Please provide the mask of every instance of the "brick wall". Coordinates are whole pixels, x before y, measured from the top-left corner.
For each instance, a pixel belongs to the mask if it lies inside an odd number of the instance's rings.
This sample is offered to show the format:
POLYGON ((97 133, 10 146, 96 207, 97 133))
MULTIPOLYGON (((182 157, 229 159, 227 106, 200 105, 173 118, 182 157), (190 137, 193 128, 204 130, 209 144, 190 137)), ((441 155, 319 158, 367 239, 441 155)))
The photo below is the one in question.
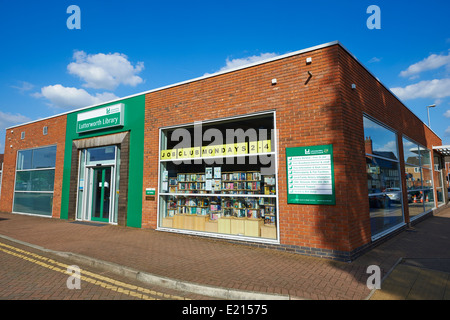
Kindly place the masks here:
POLYGON ((55 177, 53 199, 52 217, 56 218, 60 218, 61 204, 62 180, 63 174, 64 156, 66 125, 66 115, 59 116, 10 129, 6 131, 4 162, 4 173, 0 203, 0 211, 11 212, 13 205, 13 194, 15 178, 15 172, 17 152, 20 150, 45 146, 50 145, 57 145, 57 151, 55 167, 55 177), (47 135, 43 135, 43 127, 48 126, 48 131, 47 135), (21 132, 25 131, 25 138, 21 140, 21 132))
MULTIPOLYGON (((144 186, 157 186, 158 168, 159 128, 270 110, 276 110, 276 126, 278 130, 278 187, 280 243, 282 247, 311 250, 318 249, 328 252, 353 252, 368 245, 371 240, 370 223, 364 149, 363 118, 364 112, 392 127, 428 147, 439 144, 439 139, 429 130, 345 50, 339 44, 263 64, 153 92, 146 94, 145 140, 144 153, 144 186), (287 204, 285 148, 333 143, 335 177, 336 205, 299 205, 287 204), (306 64, 306 57, 312 57, 312 64, 306 64), (277 85, 270 84, 273 78, 277 79, 277 85), (356 84, 356 90, 351 89, 352 82, 356 84), (310 80, 308 70, 312 75, 310 80)), ((143 228, 156 228, 157 202, 143 201, 143 228)))
MULTIPOLYGON (((270 110, 276 110, 276 125, 278 132, 279 173, 278 177, 279 207, 280 214, 279 221, 281 243, 287 246, 291 245, 349 251, 347 218, 346 217, 348 204, 343 197, 346 181, 342 178, 346 170, 341 147, 344 143, 343 126, 338 93, 338 45, 322 49, 221 75, 147 94, 146 99, 146 116, 144 158, 144 186, 157 185, 159 133, 159 127, 191 123, 195 121, 223 118, 270 110), (288 205, 286 195, 285 148, 321 144, 333 144, 335 160, 336 206, 288 205), (312 64, 306 65, 306 57, 312 57, 312 64), (273 78, 277 79, 277 85, 270 83, 273 78), (308 70, 314 75, 310 80, 308 70)), ((143 202, 143 227, 155 228, 157 208, 155 203, 143 202)))

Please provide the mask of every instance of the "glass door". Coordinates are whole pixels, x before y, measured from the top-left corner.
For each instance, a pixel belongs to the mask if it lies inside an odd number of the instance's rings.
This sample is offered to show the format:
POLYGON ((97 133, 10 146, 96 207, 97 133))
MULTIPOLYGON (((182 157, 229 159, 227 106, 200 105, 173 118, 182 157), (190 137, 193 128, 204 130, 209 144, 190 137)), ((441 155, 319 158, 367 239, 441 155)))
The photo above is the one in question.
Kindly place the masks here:
POLYGON ((117 188, 120 177, 119 176, 120 157, 119 150, 116 146, 105 146, 80 150, 80 159, 78 180, 77 205, 77 220, 96 221, 111 223, 117 223, 118 198, 118 192, 117 188))
POLYGON ((108 222, 109 220, 111 208, 111 181, 112 167, 109 166, 105 167, 92 167, 92 199, 91 216, 91 220, 95 221, 99 221, 108 222))

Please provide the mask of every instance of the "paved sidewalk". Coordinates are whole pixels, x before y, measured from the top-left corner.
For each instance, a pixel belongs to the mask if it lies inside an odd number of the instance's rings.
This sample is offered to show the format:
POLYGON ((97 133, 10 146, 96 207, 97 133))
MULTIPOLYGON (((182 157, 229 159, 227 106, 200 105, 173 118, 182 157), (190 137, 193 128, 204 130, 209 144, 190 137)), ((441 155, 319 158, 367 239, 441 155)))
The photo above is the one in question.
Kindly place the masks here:
POLYGON ((450 299, 450 207, 416 225, 413 231, 405 231, 378 246, 351 263, 342 262, 232 243, 226 241, 178 234, 108 225, 96 226, 61 220, 6 213, 0 213, 0 238, 18 241, 49 250, 68 253, 66 257, 73 259, 85 258, 98 266, 113 269, 145 281, 184 289, 202 294, 209 293, 215 297, 233 299, 317 299, 350 300, 375 299, 450 299), (387 278, 383 281, 381 290, 372 291, 368 289, 366 283, 370 274, 366 273, 368 265, 376 265, 381 268, 382 276, 387 278))

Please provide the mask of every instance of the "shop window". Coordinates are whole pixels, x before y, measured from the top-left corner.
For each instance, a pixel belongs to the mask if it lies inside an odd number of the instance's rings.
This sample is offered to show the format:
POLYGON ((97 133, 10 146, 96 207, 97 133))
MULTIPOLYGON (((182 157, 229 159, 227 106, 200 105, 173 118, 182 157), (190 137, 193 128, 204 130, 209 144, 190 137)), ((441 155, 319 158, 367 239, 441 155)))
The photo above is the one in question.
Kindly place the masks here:
POLYGON ((402 194, 398 155, 397 136, 394 132, 380 124, 364 116, 364 126, 367 180, 369 197, 370 215, 372 237, 375 238, 404 223, 402 200, 402 194))
POLYGON ((434 206, 433 172, 431 164, 431 155, 430 150, 403 136, 403 144, 405 167, 405 174, 407 190, 407 194, 409 213, 410 218, 413 219, 431 210, 434 206))
POLYGON ((56 146, 45 147, 18 151, 16 170, 13 211, 19 213, 35 214, 40 215, 51 216, 52 212, 53 197, 55 174, 56 146))
POLYGON ((203 123, 196 123, 192 125, 161 130, 160 171, 160 179, 159 194, 160 198, 159 219, 159 227, 185 232, 193 232, 218 236, 272 240, 277 239, 278 214, 277 209, 277 183, 275 153, 274 113, 203 123))

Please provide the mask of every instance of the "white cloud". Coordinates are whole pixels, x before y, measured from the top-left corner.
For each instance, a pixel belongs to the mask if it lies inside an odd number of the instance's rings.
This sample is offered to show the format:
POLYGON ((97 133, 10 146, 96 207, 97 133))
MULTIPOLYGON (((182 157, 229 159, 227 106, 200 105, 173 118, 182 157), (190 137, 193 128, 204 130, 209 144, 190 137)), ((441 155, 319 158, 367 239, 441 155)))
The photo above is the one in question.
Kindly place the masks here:
MULTIPOLYGON (((230 60, 228 57, 226 60, 226 65, 218 70, 217 72, 220 72, 229 70, 260 61, 271 58, 277 56, 277 54, 273 53, 261 53, 263 54, 251 56, 243 58, 234 59, 230 60)), ((204 74, 209 76, 209 73, 204 74)))
POLYGON ((0 130, 4 131, 4 129, 13 125, 14 125, 31 121, 32 120, 28 117, 20 114, 14 114, 0 111, 0 130))
POLYGON ((368 61, 370 63, 374 63, 382 61, 381 60, 381 58, 374 57, 372 58, 368 61))
POLYGON ((17 89, 22 95, 25 92, 33 89, 34 85, 25 81, 19 81, 19 84, 21 85, 11 85, 12 88, 17 89))
POLYGON ((108 54, 101 53, 95 54, 87 54, 83 51, 76 51, 73 56, 75 62, 70 63, 67 67, 69 73, 78 76, 85 82, 83 86, 87 88, 102 89, 112 90, 121 84, 135 86, 143 82, 142 78, 136 75, 144 69, 144 62, 138 62, 135 67, 131 64, 126 55, 118 53, 108 54))
POLYGON ((83 89, 79 89, 72 87, 65 87, 59 84, 42 87, 41 92, 34 95, 36 97, 44 97, 50 101, 54 107, 67 109, 84 107, 112 100, 119 98, 112 93, 107 92, 99 93, 92 95, 83 89))
POLYGON ((378 150, 385 151, 389 151, 395 153, 397 153, 397 141, 389 141, 381 148, 378 150))
POLYGON ((450 118, 450 109, 448 110, 444 113, 444 115, 445 117, 450 118))
POLYGON ((450 66, 450 54, 446 55, 441 55, 431 54, 430 56, 410 66, 405 70, 400 73, 400 76, 404 77, 408 77, 412 76, 416 79, 418 74, 425 71, 432 70, 439 68, 443 66, 450 66))
POLYGON ((450 96, 450 78, 443 79, 437 79, 424 81, 404 87, 396 87, 390 89, 402 100, 409 100, 419 98, 431 98, 436 99, 448 97, 450 96))
POLYGON ((18 113, 14 114, 8 112, 4 112, 0 111, 0 138, 1 136, 0 143, 0 153, 4 153, 4 145, 3 145, 5 137, 4 132, 5 134, 5 129, 9 127, 14 125, 28 122, 32 120, 28 117, 18 113))
POLYGON ((450 136, 450 125, 449 127, 447 127, 446 131, 445 129, 445 134, 446 136, 450 136))

